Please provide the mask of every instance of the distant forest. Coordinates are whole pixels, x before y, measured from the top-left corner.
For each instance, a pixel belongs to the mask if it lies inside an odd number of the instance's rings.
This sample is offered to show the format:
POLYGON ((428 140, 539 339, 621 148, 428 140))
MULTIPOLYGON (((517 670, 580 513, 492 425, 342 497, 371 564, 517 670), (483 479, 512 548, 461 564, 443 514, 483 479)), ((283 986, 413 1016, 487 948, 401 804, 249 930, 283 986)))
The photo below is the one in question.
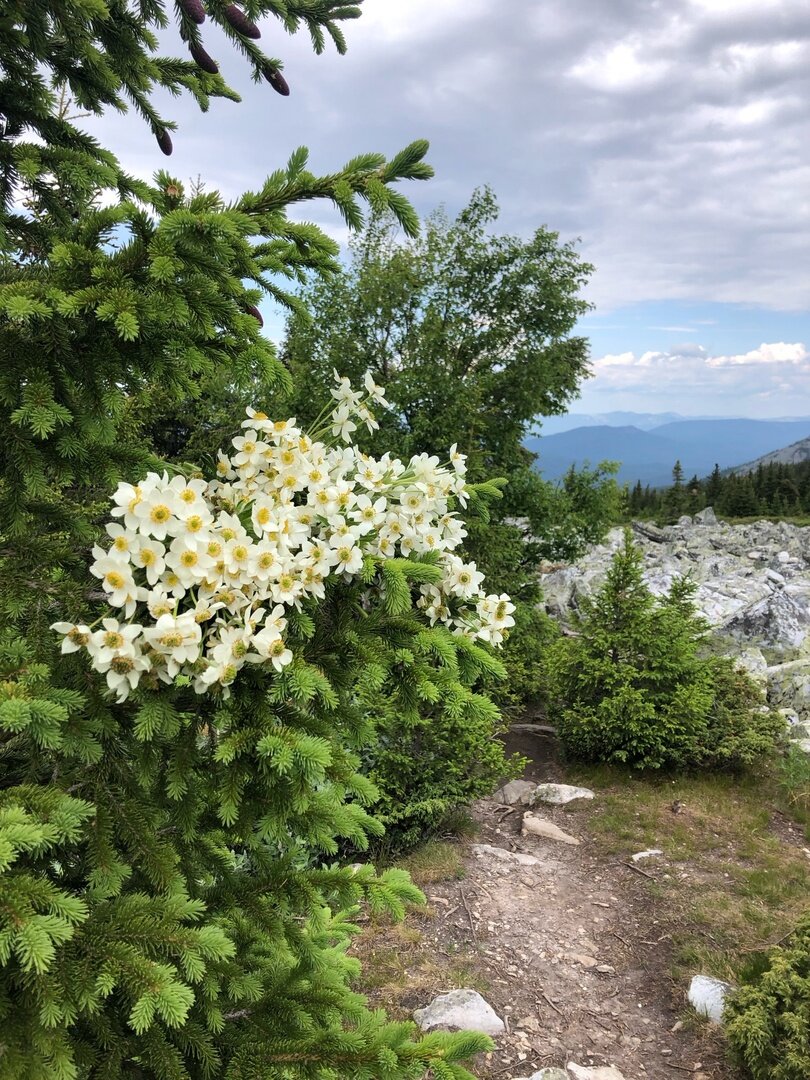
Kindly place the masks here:
POLYGON ((684 480, 682 467, 679 460, 674 465, 672 485, 666 488, 643 487, 640 481, 628 491, 628 512, 631 517, 646 517, 675 522, 679 516, 697 512, 711 505, 719 515, 727 517, 775 516, 790 517, 810 515, 810 460, 796 464, 767 464, 746 472, 722 471, 717 464, 710 476, 703 479, 694 476, 688 481, 684 480))

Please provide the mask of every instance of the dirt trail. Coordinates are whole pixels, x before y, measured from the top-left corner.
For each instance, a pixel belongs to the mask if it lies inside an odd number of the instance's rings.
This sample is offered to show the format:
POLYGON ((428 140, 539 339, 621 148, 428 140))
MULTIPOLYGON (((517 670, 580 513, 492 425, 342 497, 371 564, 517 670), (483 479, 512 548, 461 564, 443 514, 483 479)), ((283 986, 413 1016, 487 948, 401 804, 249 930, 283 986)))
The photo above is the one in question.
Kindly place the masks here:
MULTIPOLYGON (((497 1040, 498 1048, 477 1070, 482 1078, 529 1076, 543 1066, 564 1067, 569 1060, 585 1066, 615 1065, 627 1080, 673 1080, 690 1075, 694 1080, 729 1080, 737 1074, 723 1061, 721 1047, 683 1019, 685 1008, 683 988, 674 986, 669 976, 669 936, 664 923, 659 922, 643 868, 600 856, 588 835, 589 802, 578 803, 575 813, 544 806, 536 811, 582 841, 579 847, 520 835, 521 809, 509 810, 488 800, 473 807, 480 835, 464 849, 466 872, 462 880, 425 886, 434 917, 418 919, 424 949, 470 957, 485 997, 507 1024, 508 1032, 497 1040), (514 858, 475 852, 478 844, 538 858, 536 865, 522 865, 514 858)), ((526 775, 533 780, 556 780, 555 767, 535 737, 522 737, 512 749, 535 753, 526 775)), ((424 989, 410 1007, 427 1004, 424 989)))

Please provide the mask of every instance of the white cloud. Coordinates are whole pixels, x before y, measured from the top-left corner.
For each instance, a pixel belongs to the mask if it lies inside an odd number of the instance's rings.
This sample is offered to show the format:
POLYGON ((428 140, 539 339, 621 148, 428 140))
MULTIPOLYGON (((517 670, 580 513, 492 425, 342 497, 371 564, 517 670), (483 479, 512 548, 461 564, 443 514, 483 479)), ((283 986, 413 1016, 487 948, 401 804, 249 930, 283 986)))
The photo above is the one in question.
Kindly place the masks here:
POLYGON ((669 408, 692 414, 705 410, 705 403, 711 399, 713 409, 727 414, 772 415, 794 415, 810 413, 810 352, 804 343, 762 343, 757 349, 737 355, 713 355, 702 345, 686 345, 675 351, 626 352, 598 357, 591 362, 592 378, 585 384, 583 397, 590 407, 610 401, 610 407, 634 408, 667 401, 669 408))

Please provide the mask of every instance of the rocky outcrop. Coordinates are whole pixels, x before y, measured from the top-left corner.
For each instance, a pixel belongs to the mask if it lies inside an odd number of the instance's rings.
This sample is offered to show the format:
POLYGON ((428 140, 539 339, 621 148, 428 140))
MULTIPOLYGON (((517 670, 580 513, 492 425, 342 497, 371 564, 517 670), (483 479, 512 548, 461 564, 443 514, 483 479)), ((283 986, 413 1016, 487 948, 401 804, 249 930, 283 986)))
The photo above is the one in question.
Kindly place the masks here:
MULTIPOLYGON (((683 516, 676 525, 660 528, 645 522, 633 524, 634 540, 644 553, 644 579, 655 596, 667 593, 675 579, 689 574, 697 584, 695 603, 711 627, 719 645, 766 687, 770 705, 784 709, 798 739, 810 742, 810 528, 765 521, 735 526, 718 521, 710 507, 691 518, 683 516)), ((576 613, 583 598, 592 595, 601 586, 612 558, 623 542, 623 529, 612 529, 603 544, 593 547, 577 564, 552 569, 542 576, 546 610, 565 624, 576 613)))

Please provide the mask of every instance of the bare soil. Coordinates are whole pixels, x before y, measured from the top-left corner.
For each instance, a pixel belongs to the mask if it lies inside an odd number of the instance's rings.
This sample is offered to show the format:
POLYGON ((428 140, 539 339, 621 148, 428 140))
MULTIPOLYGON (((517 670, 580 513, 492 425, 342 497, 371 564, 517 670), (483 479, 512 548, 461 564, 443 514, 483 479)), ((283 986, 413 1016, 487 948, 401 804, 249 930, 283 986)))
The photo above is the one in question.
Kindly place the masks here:
MULTIPOLYGON (((472 809, 479 835, 459 845, 464 877, 425 884, 428 910, 408 917, 407 931, 375 925, 362 936, 354 950, 378 981, 372 997, 398 1016, 407 1016, 439 994, 461 985, 478 989, 507 1024, 507 1033, 497 1039, 497 1049, 475 1065, 475 1074, 484 1079, 524 1077, 545 1066, 564 1067, 569 1060, 585 1066, 615 1065, 627 1080, 672 1080, 690 1075, 694 1080, 731 1080, 739 1075, 725 1062, 722 1044, 709 1027, 689 1017, 682 985, 674 985, 671 976, 672 914, 650 888, 655 868, 632 864, 627 856, 610 856, 589 836, 588 820, 595 803, 578 803, 576 812, 544 806, 537 811, 582 841, 577 847, 520 834, 521 811, 483 800, 472 809), (530 866, 473 852, 473 843, 534 855, 540 863, 530 866)), ((559 779, 550 740, 527 734, 512 734, 508 747, 532 758, 525 777, 538 781, 559 779)))

